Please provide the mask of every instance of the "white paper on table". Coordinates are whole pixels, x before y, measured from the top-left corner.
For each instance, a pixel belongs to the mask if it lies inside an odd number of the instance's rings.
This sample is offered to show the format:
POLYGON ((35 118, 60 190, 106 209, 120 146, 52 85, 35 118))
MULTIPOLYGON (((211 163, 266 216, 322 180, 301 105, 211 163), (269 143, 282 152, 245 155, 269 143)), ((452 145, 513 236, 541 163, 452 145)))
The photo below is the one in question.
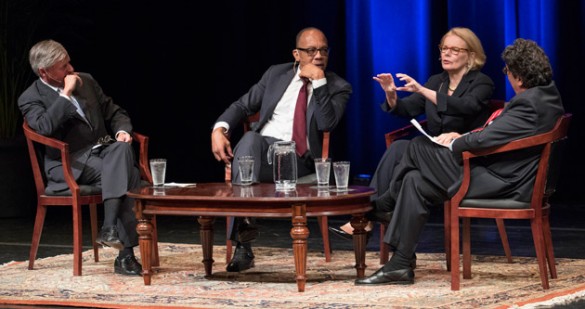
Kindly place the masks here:
POLYGON ((178 183, 173 182, 169 183, 165 183, 164 186, 167 187, 187 187, 196 186, 196 183, 178 183))
POLYGON ((435 143, 444 147, 449 147, 436 141, 435 137, 430 136, 422 127, 419 122, 415 119, 414 118, 410 120, 411 124, 417 128, 420 132, 428 138, 435 143))

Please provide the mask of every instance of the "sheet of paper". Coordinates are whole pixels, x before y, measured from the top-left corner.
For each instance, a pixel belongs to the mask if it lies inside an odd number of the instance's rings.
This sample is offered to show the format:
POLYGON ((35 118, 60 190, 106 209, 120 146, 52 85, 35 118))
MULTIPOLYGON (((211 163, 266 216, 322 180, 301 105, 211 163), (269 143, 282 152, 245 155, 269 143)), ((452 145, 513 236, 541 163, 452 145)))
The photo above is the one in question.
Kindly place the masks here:
POLYGON ((428 138, 435 143, 444 147, 448 147, 436 141, 434 137, 431 136, 425 131, 417 120, 413 118, 413 119, 410 120, 411 124, 417 128, 420 132, 428 138))
POLYGON ((168 183, 165 183, 164 186, 167 187, 187 187, 196 186, 196 183, 179 183, 172 182, 168 183))

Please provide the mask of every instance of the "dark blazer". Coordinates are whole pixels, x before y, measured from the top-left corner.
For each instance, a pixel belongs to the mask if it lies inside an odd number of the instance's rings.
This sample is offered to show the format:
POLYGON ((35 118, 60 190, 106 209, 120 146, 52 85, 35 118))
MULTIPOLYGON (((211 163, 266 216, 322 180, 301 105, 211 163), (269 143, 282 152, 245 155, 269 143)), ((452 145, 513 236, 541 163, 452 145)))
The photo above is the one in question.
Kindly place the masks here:
POLYGON ((427 132, 432 136, 436 136, 446 132, 453 132, 464 133, 481 126, 490 115, 488 105, 494 90, 494 84, 490 77, 479 71, 475 70, 467 73, 463 78, 451 96, 447 94, 449 83, 448 73, 444 72, 431 76, 424 85, 427 88, 437 91, 437 105, 433 103, 420 94, 414 93, 404 98, 398 99, 395 108, 390 109, 386 101, 381 105, 382 110, 404 117, 413 118, 425 113, 427 121, 427 132))
MULTIPOLYGON (((251 128, 256 132, 260 131, 271 117, 277 104, 283 95, 294 76, 293 63, 286 63, 271 66, 263 75, 259 82, 252 86, 247 93, 231 104, 219 117, 216 121, 226 121, 232 129, 241 124, 245 118, 260 111, 260 120, 251 128)), ((327 80, 327 84, 318 88, 314 89, 307 111, 307 131, 310 150, 313 157, 320 157, 322 149, 322 136, 320 132, 333 130, 342 119, 346 105, 352 91, 351 85, 337 74, 327 71, 325 75, 327 80)))
MULTIPOLYGON (((88 73, 78 73, 83 82, 72 94, 79 103, 85 113, 86 119, 78 114, 74 105, 40 80, 34 81, 23 93, 18 100, 18 105, 30 127, 40 134, 58 139, 69 144, 73 173, 77 180, 87 161, 88 153, 97 142, 99 138, 108 135, 114 137, 115 133, 121 130, 131 133, 132 127, 130 119, 126 111, 114 103, 110 97, 106 96, 97 82, 88 73)), ((45 158, 45 172, 49 175, 53 173, 62 173, 60 153, 47 147, 45 158)), ((55 182, 49 176, 48 189, 57 191, 67 188, 66 184, 55 182)))
MULTIPOLYGON (((460 161, 462 152, 471 149, 479 149, 504 144, 513 140, 544 133, 552 129, 559 117, 563 115, 564 111, 561 98, 556 85, 552 82, 546 86, 533 87, 512 98, 503 111, 501 115, 483 130, 465 135, 455 140, 452 146, 455 159, 460 161)), ((503 198, 513 198, 517 200, 527 202, 531 199, 532 189, 541 149, 534 148, 473 159, 471 182, 467 197, 472 198, 490 197, 496 194, 503 198)), ((459 182, 448 191, 453 194, 458 187, 459 182)))

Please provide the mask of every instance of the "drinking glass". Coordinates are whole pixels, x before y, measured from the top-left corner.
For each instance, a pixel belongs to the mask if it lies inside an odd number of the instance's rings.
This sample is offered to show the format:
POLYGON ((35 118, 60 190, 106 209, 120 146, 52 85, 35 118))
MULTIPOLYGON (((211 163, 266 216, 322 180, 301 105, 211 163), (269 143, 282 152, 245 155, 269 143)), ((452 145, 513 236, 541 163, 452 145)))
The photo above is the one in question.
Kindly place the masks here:
POLYGON ((336 187, 338 191, 347 191, 348 189, 349 176, 350 166, 350 162, 348 161, 336 161, 338 162, 333 162, 333 167, 336 184, 336 187))
POLYGON ((153 180, 153 185, 156 186, 164 186, 166 173, 167 160, 162 158, 156 158, 154 159, 150 159, 150 167, 153 180))
POLYGON ((253 177, 254 163, 254 157, 252 156, 240 156, 242 157, 238 157, 238 164, 240 176, 240 181, 242 186, 247 186, 252 184, 253 177))
POLYGON ((328 187, 330 178, 331 160, 330 158, 317 158, 314 160, 315 164, 315 168, 318 187, 328 187))

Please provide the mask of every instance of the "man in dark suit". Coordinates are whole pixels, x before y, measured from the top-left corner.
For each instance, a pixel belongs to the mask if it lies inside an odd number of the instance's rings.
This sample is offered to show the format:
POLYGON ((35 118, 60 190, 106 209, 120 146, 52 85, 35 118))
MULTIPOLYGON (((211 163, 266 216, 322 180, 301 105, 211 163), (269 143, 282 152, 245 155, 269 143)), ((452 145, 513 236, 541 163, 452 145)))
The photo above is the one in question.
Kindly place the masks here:
MULTIPOLYGON (((69 144, 72 171, 78 183, 101 188, 104 205, 104 222, 97 241, 104 245, 116 248, 120 252, 114 263, 115 273, 125 275, 141 275, 142 269, 133 252, 133 248, 139 244, 136 229, 137 220, 133 211, 133 200, 126 197, 127 190, 140 186, 140 177, 131 143, 132 124, 126 111, 114 103, 111 98, 105 95, 98 83, 89 74, 76 72, 70 63, 70 58, 65 48, 58 42, 51 40, 44 40, 34 45, 29 52, 29 59, 32 69, 40 77, 19 97, 18 105, 30 127, 41 134, 58 139, 69 144)), ((47 147, 45 158, 45 171, 48 181, 47 190, 55 193, 68 189, 65 180, 59 152, 47 147)))
MULTIPOLYGON (((392 259, 372 275, 354 282, 358 285, 409 284, 414 283, 414 273, 411 264, 419 238, 429 215, 429 206, 441 204, 456 192, 460 183, 461 169, 460 163, 461 153, 468 150, 485 148, 505 144, 514 140, 547 132, 553 128, 557 120, 564 112, 560 95, 552 79, 552 70, 548 58, 542 49, 533 41, 522 39, 516 39, 513 44, 507 47, 502 54, 505 65, 504 72, 516 94, 505 107, 501 114, 482 130, 465 134, 450 135, 453 140, 438 145, 423 136, 414 139, 398 167, 390 185, 394 207, 393 214, 384 241, 395 248, 392 259)), ((530 201, 540 154, 539 149, 527 149, 475 159, 471 171, 471 183, 467 198, 484 198, 495 196, 526 202, 530 201)))
MULTIPOLYGON (((291 141, 293 134, 293 118, 299 91, 304 84, 303 80, 308 80, 308 104, 306 112, 306 137, 308 149, 297 157, 297 169, 299 177, 312 173, 314 169, 313 159, 321 156, 322 132, 333 130, 341 120, 351 93, 351 85, 333 72, 326 71, 329 53, 328 41, 323 32, 313 27, 301 29, 296 38, 296 46, 292 53, 295 62, 270 66, 258 83, 252 86, 249 91, 229 106, 217 120, 212 133, 212 151, 216 159, 232 165, 232 183, 240 184, 237 159, 231 164, 232 158, 243 156, 255 156, 253 182, 273 182, 272 168, 267 161, 267 152, 270 145, 278 141, 291 141), (259 112, 260 116, 258 123, 242 137, 232 152, 228 137, 230 129, 240 125, 249 116, 259 112)), ((245 270, 253 266, 253 255, 250 242, 256 237, 257 231, 251 219, 247 218, 237 223, 230 237, 237 244, 234 256, 227 267, 227 271, 235 272, 245 270)))

